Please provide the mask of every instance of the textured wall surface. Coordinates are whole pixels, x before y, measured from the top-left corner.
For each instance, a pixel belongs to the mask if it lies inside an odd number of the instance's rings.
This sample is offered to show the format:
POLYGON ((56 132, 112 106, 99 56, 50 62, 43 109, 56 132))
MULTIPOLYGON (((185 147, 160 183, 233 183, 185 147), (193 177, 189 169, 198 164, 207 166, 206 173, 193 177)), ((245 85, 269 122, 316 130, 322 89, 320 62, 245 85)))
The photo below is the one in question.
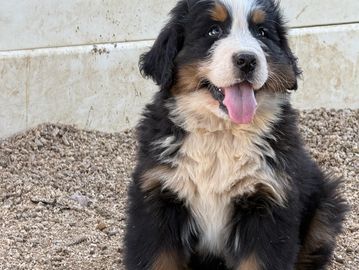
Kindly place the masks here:
MULTIPOLYGON (((74 124, 81 128, 94 129, 111 132, 118 131, 131 127, 135 124, 144 104, 150 99, 156 89, 152 82, 142 79, 137 68, 138 56, 150 47, 160 28, 167 19, 166 15, 176 0, 90 0, 46 0, 16 0, 10 1, 0 0, 0 137, 5 137, 32 127, 44 122, 74 124)), ((359 0, 301 0, 282 0, 282 5, 289 23, 292 28, 290 35, 293 48, 299 58, 304 74, 299 90, 293 97, 296 107, 306 109, 322 107, 337 108, 359 108, 359 72, 358 65, 359 43, 359 0)))

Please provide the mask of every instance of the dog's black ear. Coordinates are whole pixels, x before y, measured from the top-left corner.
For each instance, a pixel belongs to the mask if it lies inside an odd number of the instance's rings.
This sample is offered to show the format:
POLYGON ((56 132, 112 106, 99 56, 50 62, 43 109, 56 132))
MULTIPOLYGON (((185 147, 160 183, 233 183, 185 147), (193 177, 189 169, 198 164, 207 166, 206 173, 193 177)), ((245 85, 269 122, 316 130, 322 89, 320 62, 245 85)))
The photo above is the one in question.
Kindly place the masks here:
POLYGON ((288 58, 289 58, 293 70, 293 74, 294 76, 292 86, 287 90, 297 90, 298 88, 298 79, 302 74, 302 70, 299 68, 298 63, 298 59, 293 53, 288 44, 288 42, 286 42, 285 50, 288 58))
POLYGON ((172 18, 168 24, 163 28, 150 51, 142 55, 141 54, 139 65, 141 73, 143 76, 152 78, 162 89, 167 89, 171 87, 174 79, 175 65, 175 59, 178 53, 182 49, 184 33, 183 24, 179 18, 183 18, 187 9, 187 5, 184 6, 185 1, 181 1, 176 8, 172 10, 170 14, 172 18))
POLYGON ((298 88, 298 79, 302 74, 302 70, 299 68, 298 63, 298 59, 294 54, 291 49, 289 45, 288 36, 288 28, 284 25, 286 25, 286 21, 283 16, 282 13, 280 6, 280 2, 278 1, 274 3, 274 9, 278 15, 275 21, 277 21, 276 28, 277 32, 279 35, 281 42, 281 46, 284 50, 286 56, 289 62, 288 64, 291 66, 291 72, 288 72, 288 90, 297 90, 298 88))
POLYGON ((288 36, 288 30, 287 28, 282 26, 284 23, 282 18, 280 18, 281 23, 277 25, 277 31, 279 34, 281 42, 281 46, 283 49, 288 62, 287 62, 289 70, 286 72, 287 76, 287 83, 288 81, 287 89, 290 90, 297 90, 298 88, 298 78, 301 76, 302 72, 298 65, 298 59, 294 54, 291 49, 289 45, 288 36))

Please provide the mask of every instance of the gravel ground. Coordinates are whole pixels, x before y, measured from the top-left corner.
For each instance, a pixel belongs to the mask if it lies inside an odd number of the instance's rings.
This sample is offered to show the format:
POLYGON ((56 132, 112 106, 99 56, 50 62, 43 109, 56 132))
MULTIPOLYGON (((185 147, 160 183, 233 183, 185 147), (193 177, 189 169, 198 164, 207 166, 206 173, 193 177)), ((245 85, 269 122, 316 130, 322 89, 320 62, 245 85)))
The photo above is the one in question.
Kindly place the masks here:
MULTIPOLYGON (((67 126, 51 125, 43 125, 35 129, 0 142, 0 269, 77 269, 123 269, 121 256, 123 249, 121 242, 125 227, 126 192, 134 162, 135 143, 132 130, 119 134, 108 134, 84 131, 67 126)), ((359 178, 358 150, 359 110, 316 110, 301 113, 301 127, 308 146, 312 154, 322 167, 339 175, 343 175, 345 179, 344 193, 352 207, 345 224, 345 231, 340 238, 331 270, 345 269, 352 270, 359 270, 359 178)))

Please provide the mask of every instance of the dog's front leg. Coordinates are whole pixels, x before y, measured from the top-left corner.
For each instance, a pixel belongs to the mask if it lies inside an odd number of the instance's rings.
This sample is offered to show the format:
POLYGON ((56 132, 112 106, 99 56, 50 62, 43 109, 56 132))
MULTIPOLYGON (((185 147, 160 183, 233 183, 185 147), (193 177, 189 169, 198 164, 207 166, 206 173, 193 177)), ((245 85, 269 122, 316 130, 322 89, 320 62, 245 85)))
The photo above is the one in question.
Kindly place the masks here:
POLYGON ((180 202, 175 201, 170 193, 162 190, 159 186, 151 190, 144 191, 134 183, 130 188, 129 197, 129 217, 127 231, 125 239, 125 264, 127 270, 182 270, 186 269, 186 259, 184 254, 180 235, 182 221, 186 219, 185 214, 185 210, 180 202))
POLYGON ((238 204, 234 219, 236 223, 233 228, 229 243, 229 253, 235 270, 293 270, 294 268, 299 247, 298 244, 298 221, 294 220, 290 209, 283 207, 271 207, 267 205, 268 209, 260 207, 252 206, 248 208, 238 204))

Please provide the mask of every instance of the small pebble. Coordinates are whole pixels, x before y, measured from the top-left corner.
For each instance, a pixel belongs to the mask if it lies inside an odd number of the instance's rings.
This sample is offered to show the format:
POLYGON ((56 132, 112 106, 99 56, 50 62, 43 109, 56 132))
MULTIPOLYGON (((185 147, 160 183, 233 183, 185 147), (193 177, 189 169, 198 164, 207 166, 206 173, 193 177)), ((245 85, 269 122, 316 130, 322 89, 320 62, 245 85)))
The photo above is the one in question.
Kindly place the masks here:
POLYGON ((96 228, 101 231, 105 230, 107 227, 107 225, 103 222, 101 222, 97 224, 96 228))
POLYGON ((80 236, 80 237, 76 239, 67 246, 75 246, 85 242, 88 240, 88 237, 84 236, 80 236))
POLYGON ((335 255, 334 257, 336 262, 340 263, 341 264, 345 263, 344 262, 344 259, 339 255, 335 255))
POLYGON ((88 207, 91 201, 87 196, 84 196, 78 193, 73 194, 70 198, 70 199, 75 201, 81 205, 83 207, 88 207))

